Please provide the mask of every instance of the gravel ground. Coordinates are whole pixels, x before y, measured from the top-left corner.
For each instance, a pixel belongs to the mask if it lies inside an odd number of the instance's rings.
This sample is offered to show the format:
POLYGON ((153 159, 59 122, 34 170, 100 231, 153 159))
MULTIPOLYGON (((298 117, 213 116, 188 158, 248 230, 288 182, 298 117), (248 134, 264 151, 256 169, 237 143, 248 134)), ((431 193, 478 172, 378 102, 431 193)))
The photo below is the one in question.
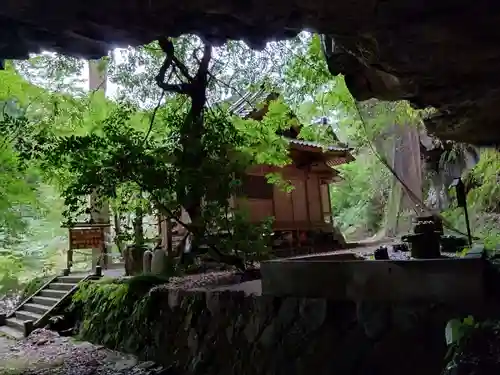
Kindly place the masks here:
POLYGON ((116 352, 85 342, 78 342, 70 338, 60 337, 57 333, 41 329, 34 331, 27 339, 20 341, 11 340, 5 337, 0 337, 0 375, 113 375, 154 375, 165 374, 168 372, 151 362, 140 362, 133 356, 116 352))
POLYGON ((21 297, 19 294, 10 294, 0 297, 0 313, 4 313, 6 314, 13 310, 17 305, 20 301, 21 297))
POLYGON ((211 272, 200 274, 188 275, 181 277, 172 277, 167 285, 167 288, 178 289, 212 288, 239 283, 240 276, 235 272, 227 271, 219 271, 217 272, 211 272))

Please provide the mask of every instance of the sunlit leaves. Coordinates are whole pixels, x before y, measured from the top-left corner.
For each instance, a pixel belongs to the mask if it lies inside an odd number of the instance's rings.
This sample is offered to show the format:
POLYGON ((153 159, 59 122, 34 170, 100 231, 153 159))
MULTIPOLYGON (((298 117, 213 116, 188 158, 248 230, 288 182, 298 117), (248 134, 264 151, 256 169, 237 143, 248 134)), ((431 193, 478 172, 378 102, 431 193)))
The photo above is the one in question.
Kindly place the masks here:
POLYGON ((32 83, 44 88, 53 92, 63 92, 77 94, 82 94, 84 87, 84 82, 82 79, 82 74, 84 70, 85 64, 84 60, 60 55, 53 53, 45 52, 38 55, 33 55, 29 60, 16 62, 16 66, 23 76, 32 83))
POLYGON ((390 188, 391 175, 375 157, 368 150, 362 154, 358 155, 355 163, 346 164, 338 167, 342 181, 332 185, 331 190, 331 201, 337 224, 348 234, 352 231, 360 228, 364 228, 366 232, 373 234, 378 230, 383 216, 384 208, 389 194, 390 188))
POLYGON ((4 140, 0 136, 0 142, 4 143, 0 150, 0 247, 6 243, 10 242, 19 238, 27 228, 27 223, 26 218, 35 216, 38 203, 37 191, 39 179, 34 170, 22 168, 17 158, 16 154, 9 144, 5 144, 4 140))
POLYGON ((243 119, 236 117, 232 120, 236 129, 245 137, 245 142, 239 149, 249 156, 252 164, 284 165, 289 163, 288 155, 288 145, 286 141, 277 134, 278 131, 288 129, 296 120, 291 117, 289 107, 281 100, 271 101, 267 113, 261 121, 250 119, 243 119))

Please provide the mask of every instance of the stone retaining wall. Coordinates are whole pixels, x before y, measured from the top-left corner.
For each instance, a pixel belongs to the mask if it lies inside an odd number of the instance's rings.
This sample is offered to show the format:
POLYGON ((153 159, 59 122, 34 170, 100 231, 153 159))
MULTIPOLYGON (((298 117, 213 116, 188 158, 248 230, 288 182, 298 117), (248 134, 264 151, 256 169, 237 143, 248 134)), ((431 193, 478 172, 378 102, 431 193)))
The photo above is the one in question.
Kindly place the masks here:
POLYGON ((446 351, 444 330, 447 320, 457 316, 457 312, 438 306, 393 306, 379 302, 362 303, 331 301, 321 299, 301 299, 246 295, 242 292, 234 291, 215 292, 174 290, 159 286, 150 292, 158 311, 150 337, 144 338, 144 349, 137 354, 148 360, 154 360, 183 374, 216 375, 302 375, 363 374, 428 375, 439 374, 443 368, 446 351))

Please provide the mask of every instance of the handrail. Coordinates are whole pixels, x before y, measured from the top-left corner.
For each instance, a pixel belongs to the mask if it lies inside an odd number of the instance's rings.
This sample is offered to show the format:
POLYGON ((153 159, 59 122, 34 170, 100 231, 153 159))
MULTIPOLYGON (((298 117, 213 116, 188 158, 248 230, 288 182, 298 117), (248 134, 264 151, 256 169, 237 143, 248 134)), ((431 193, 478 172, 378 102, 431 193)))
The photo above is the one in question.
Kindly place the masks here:
POLYGON ((90 274, 86 276, 81 280, 70 290, 61 298, 60 297, 59 301, 40 317, 38 320, 34 322, 33 327, 38 329, 40 325, 52 314, 54 310, 58 309, 66 299, 67 298, 75 292, 79 287, 80 283, 96 277, 96 275, 94 274, 90 274))
POLYGON ((51 278, 45 283, 35 292, 28 297, 22 302, 18 305, 17 304, 16 308, 7 315, 6 318, 10 318, 14 316, 16 311, 20 310, 24 305, 30 301, 33 297, 39 293, 49 285, 60 277, 60 276, 55 275, 57 276, 55 276, 51 278))

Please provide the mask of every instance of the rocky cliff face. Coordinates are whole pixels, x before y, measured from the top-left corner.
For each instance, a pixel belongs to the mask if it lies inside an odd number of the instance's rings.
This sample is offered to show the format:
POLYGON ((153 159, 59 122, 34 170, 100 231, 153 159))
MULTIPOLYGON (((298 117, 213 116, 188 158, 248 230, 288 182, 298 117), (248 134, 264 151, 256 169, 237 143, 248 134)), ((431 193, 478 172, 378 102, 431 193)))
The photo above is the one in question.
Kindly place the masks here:
POLYGON ((139 354, 145 359, 156 361, 171 369, 174 373, 208 375, 238 374, 242 375, 285 374, 309 375, 313 372, 319 374, 384 374, 427 375, 439 374, 443 367, 443 360, 446 350, 444 339, 444 328, 448 319, 455 314, 441 308, 425 306, 393 306, 381 304, 338 302, 316 299, 283 299, 259 296, 245 296, 243 292, 215 292, 172 290, 159 287, 150 292, 155 301, 156 313, 147 324, 153 323, 149 337, 141 338, 139 354))
POLYGON ((110 46, 147 43, 161 35, 176 36, 183 33, 198 33, 215 42, 223 42, 226 38, 243 39, 255 47, 260 47, 271 38, 287 38, 306 28, 328 35, 326 39, 329 66, 332 74, 345 73, 348 86, 356 98, 409 99, 418 107, 434 106, 440 111, 427 121, 428 129, 437 136, 482 145, 500 144, 500 110, 500 76, 497 72, 500 56, 497 42, 500 32, 500 4, 483 0, 408 1, 388 0, 383 1, 363 0, 354 1, 280 0, 255 0, 246 2, 198 0, 180 1, 167 0, 87 1, 72 1, 5 0, 0 8, 0 58, 25 58, 28 52, 36 52, 41 48, 92 58, 105 54, 110 46))

